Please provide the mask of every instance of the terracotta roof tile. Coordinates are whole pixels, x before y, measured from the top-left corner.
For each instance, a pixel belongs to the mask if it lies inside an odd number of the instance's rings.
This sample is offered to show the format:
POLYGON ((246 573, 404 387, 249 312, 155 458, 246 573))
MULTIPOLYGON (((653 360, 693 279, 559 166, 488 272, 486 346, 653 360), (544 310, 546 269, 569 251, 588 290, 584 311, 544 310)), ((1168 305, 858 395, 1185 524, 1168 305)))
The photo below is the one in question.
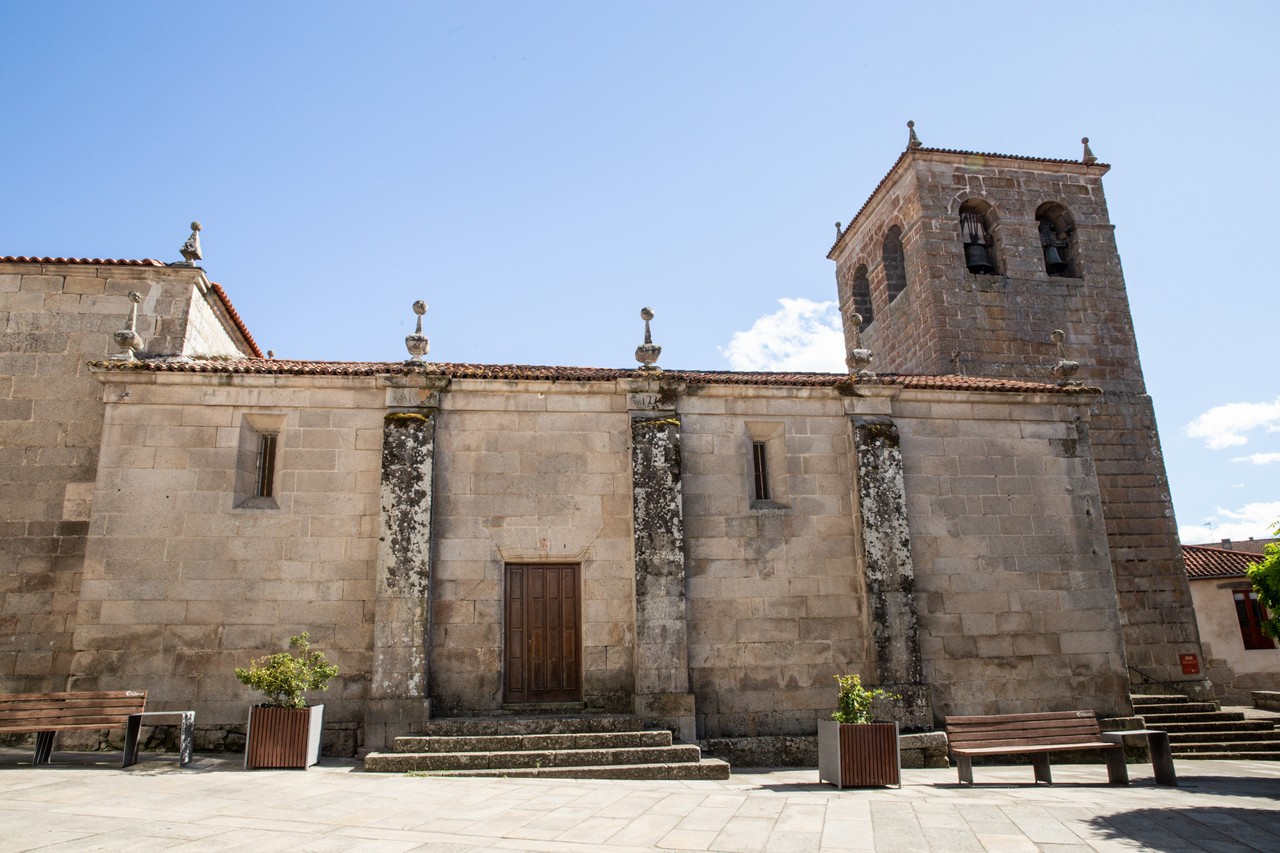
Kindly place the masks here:
POLYGON ((210 287, 222 302, 232 320, 250 347, 253 355, 262 358, 264 354, 259 347, 240 316, 234 307, 225 291, 219 284, 210 282, 210 287))
POLYGON ((1249 565, 1260 561, 1260 555, 1206 546, 1184 545, 1182 551, 1188 577, 1193 579, 1204 578, 1244 577, 1249 565))
POLYGON ((101 265, 142 266, 163 267, 167 264, 155 259, 139 259, 135 260, 123 259, 78 258, 10 256, 0 257, 0 262, 55 264, 101 265))
MULTIPOLYGON (((427 362, 415 367, 404 362, 328 362, 254 358, 220 359, 156 358, 136 362, 102 361, 92 363, 98 369, 183 373, 336 376, 406 375, 416 373, 460 379, 492 379, 603 382, 643 376, 638 369, 526 365, 498 365, 427 362)), ((1062 386, 1043 382, 963 376, 928 376, 884 374, 850 383, 846 374, 795 372, 788 373, 716 371, 666 370, 660 374, 663 379, 706 385, 736 385, 790 387, 834 387, 840 385, 893 386, 905 388, 1060 394, 1100 393, 1097 389, 1084 386, 1062 386)))
MULTIPOLYGON (((922 147, 914 151, 921 153, 935 153, 977 157, 992 158, 1053 164, 1063 164, 1086 165, 1081 160, 1036 157, 1023 155, 1011 155, 988 152, 980 152, 964 150, 922 147)), ((900 164, 912 153, 914 149, 906 149, 888 170, 852 218, 839 234, 829 250, 827 257, 830 258, 841 241, 877 195, 900 164)), ((1099 162, 1088 165, 1105 170, 1111 169, 1109 164, 1099 162)))

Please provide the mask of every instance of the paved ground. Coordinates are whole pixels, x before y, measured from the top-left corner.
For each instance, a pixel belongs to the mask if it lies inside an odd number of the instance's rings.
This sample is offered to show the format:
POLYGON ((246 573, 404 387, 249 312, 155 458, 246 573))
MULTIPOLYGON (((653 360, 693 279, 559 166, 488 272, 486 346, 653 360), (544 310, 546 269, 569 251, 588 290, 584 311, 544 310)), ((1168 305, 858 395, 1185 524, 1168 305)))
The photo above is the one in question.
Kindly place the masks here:
POLYGON ((976 788, 958 788, 954 770, 906 770, 902 789, 838 790, 816 783, 817 770, 740 771, 727 782, 666 782, 440 778, 362 773, 354 762, 330 759, 308 771, 244 771, 229 757, 198 756, 194 766, 179 771, 172 756, 150 755, 132 769, 120 770, 116 754, 55 753, 56 766, 31 768, 27 751, 0 750, 0 850, 328 850, 561 851, 644 850, 787 851, 831 850, 920 851, 1280 851, 1280 764, 1264 762, 1178 762, 1181 788, 1155 787, 1148 766, 1130 765, 1131 787, 1107 787, 1104 766, 1055 766, 1053 787, 1032 785, 1031 767, 975 768, 976 788))

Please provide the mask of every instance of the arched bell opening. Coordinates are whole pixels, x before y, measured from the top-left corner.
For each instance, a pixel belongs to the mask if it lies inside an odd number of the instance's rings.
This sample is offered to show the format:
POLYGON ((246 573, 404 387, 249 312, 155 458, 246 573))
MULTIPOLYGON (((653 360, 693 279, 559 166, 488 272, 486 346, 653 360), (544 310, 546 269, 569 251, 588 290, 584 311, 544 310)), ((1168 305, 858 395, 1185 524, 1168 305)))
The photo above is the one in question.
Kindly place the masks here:
POLYGON ((1058 277, 1079 277, 1078 249, 1074 221, 1068 209, 1057 202, 1046 202, 1038 207, 1035 214, 1044 261, 1045 269, 1048 275, 1058 277))
POLYGON ((855 270, 853 278, 852 295, 854 310, 864 318, 859 330, 864 330, 873 322, 874 314, 867 268, 865 264, 860 264, 855 270))
POLYGON ((902 232, 898 225, 893 225, 887 231, 882 243, 882 259, 889 302, 891 303, 906 289, 907 284, 905 258, 901 236, 902 232))
POLYGON ((961 205, 959 213, 960 235, 964 250, 965 267, 971 273, 981 275, 1000 275, 1000 267, 998 245, 998 234, 999 224, 991 205, 979 199, 970 199, 961 205))

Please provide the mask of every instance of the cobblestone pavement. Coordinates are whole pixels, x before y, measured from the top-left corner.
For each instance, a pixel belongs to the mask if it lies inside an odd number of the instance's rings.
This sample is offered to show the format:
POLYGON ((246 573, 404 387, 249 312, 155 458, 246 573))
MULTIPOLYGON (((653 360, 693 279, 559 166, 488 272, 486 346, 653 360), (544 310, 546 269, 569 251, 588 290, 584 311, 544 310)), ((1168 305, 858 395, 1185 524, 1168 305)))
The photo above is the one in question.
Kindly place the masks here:
POLYGON ((1146 765, 1130 765, 1132 786, 1109 787, 1103 765, 1054 766, 1054 786, 1033 785, 1031 767, 975 767, 976 787, 959 788, 954 769, 905 770, 901 789, 839 790, 817 783, 817 770, 741 770, 726 782, 615 781, 449 778, 362 773, 354 761, 329 759, 307 771, 242 771, 236 757, 201 755, 189 769, 177 769, 174 756, 148 755, 135 768, 118 769, 118 754, 55 753, 53 766, 32 768, 28 751, 0 750, 0 850, 293 850, 591 851, 595 850, 836 851, 1280 851, 1280 763, 1242 761, 1179 762, 1180 788, 1157 787, 1146 765))

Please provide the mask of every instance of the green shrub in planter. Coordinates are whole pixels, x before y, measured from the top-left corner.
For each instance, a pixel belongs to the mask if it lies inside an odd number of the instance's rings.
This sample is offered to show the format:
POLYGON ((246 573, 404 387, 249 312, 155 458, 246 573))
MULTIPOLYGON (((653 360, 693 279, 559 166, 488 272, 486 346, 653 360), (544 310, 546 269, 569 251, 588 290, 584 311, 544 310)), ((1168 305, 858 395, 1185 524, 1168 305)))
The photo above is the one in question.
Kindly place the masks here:
POLYGON ((867 724, 872 722, 872 707, 875 701, 880 698, 896 699, 901 697, 879 688, 868 690, 862 685, 859 673, 833 676, 838 684, 838 708, 832 715, 832 719, 840 723, 851 724, 867 724))
POLYGON ((290 647, 299 653, 283 652, 250 661, 249 666, 235 668, 235 675, 244 684, 265 694, 271 707, 296 708, 307 708, 305 691, 326 689, 330 680, 338 674, 338 668, 327 662, 322 651, 310 651, 309 634, 304 632, 290 639, 290 647))

